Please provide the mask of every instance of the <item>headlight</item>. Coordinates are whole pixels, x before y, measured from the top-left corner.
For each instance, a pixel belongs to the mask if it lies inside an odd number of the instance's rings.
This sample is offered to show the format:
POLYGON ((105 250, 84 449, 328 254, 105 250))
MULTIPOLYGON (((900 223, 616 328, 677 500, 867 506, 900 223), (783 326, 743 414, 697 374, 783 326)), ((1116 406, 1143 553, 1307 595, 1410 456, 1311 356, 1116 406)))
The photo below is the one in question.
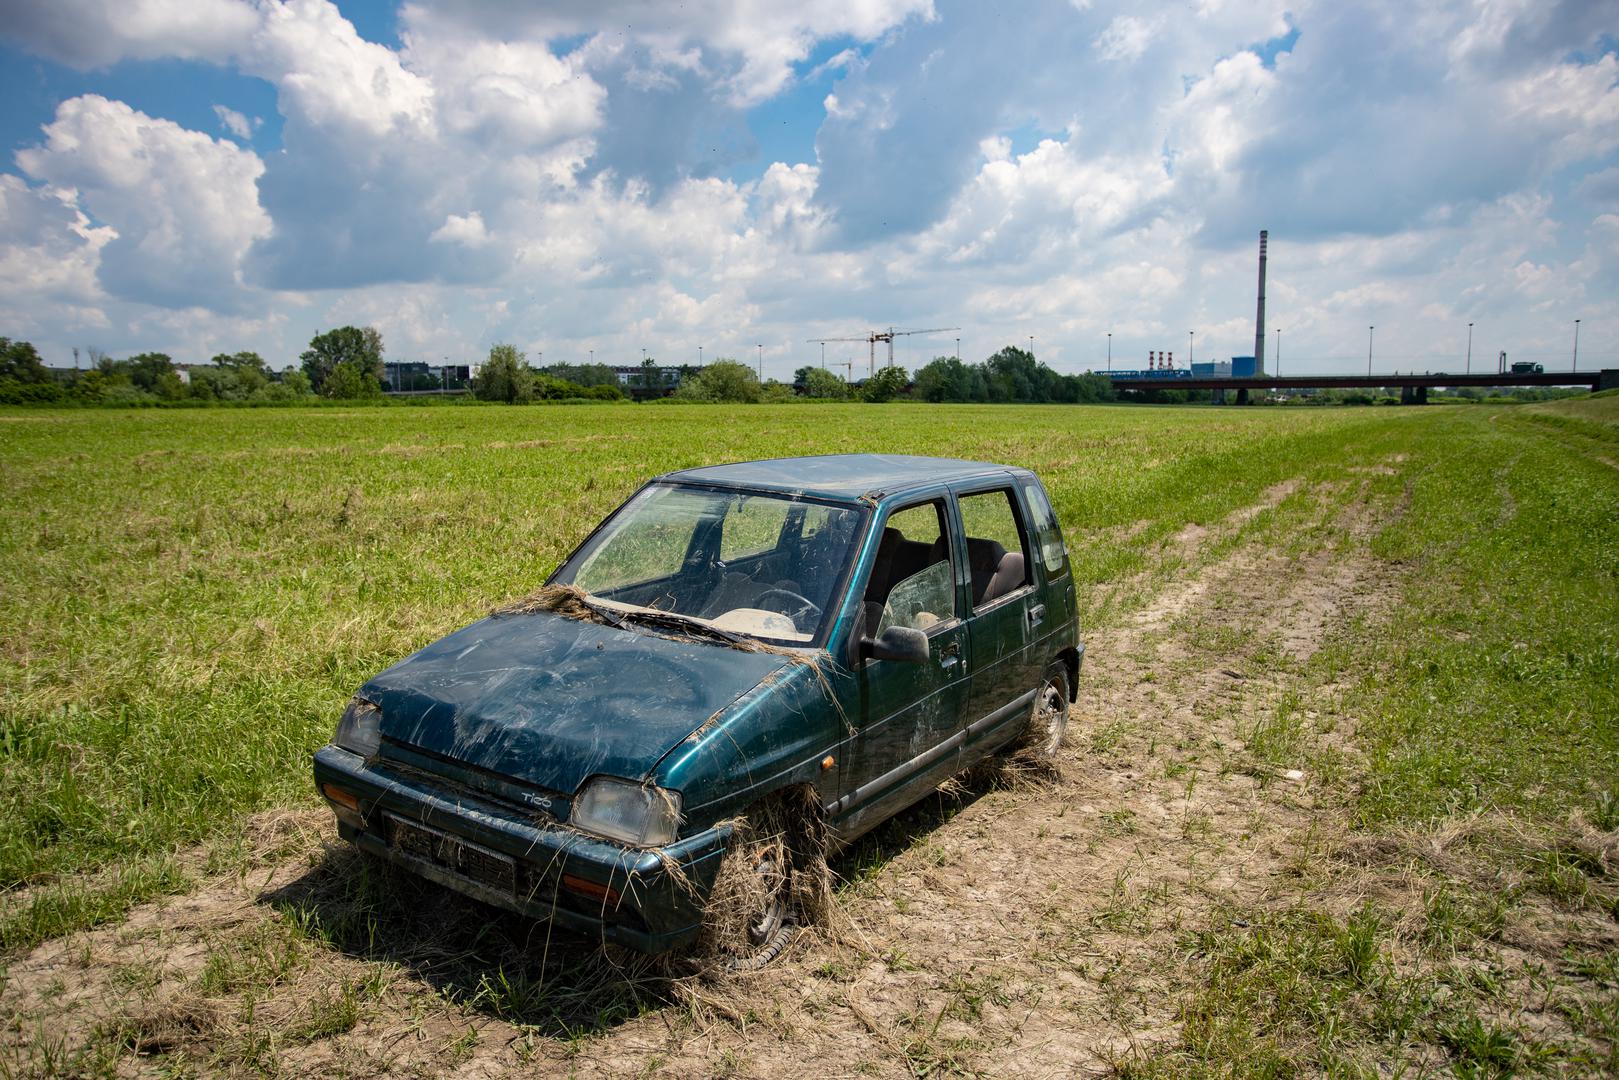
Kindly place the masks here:
POLYGON ((334 744, 367 758, 374 756, 380 747, 380 732, 381 710, 377 705, 356 696, 351 701, 342 715, 333 738, 334 744))
POLYGON ((642 847, 660 846, 672 842, 675 838, 680 818, 681 800, 679 793, 644 784, 602 776, 587 782, 574 803, 570 822, 580 829, 642 847))

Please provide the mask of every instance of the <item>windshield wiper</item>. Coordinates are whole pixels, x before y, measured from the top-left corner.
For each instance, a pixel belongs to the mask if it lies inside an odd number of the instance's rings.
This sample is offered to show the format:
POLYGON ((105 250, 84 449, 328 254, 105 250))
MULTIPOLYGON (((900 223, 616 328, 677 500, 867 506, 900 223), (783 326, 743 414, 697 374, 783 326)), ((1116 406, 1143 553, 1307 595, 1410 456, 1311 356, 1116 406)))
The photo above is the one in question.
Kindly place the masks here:
POLYGON ((749 640, 747 636, 720 629, 700 618, 656 609, 637 607, 622 613, 623 618, 655 626, 678 629, 684 632, 712 638, 733 645, 749 640))

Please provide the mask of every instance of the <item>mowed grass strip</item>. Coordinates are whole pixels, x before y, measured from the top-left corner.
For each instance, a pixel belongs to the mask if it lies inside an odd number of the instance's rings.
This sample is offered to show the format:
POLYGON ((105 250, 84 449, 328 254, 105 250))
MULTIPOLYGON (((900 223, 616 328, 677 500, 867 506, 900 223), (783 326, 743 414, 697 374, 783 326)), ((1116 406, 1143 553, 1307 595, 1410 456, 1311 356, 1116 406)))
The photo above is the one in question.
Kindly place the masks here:
MULTIPOLYGON (((1447 445, 1413 470, 1409 512, 1377 538, 1377 554, 1413 567, 1392 624, 1372 642, 1380 671, 1360 688, 1368 711, 1360 733, 1372 767, 1358 810, 1366 822, 1430 823, 1452 816, 1494 811, 1563 818, 1579 807, 1594 821, 1619 794, 1619 544, 1619 470, 1581 451, 1588 440, 1544 422, 1548 414, 1506 410, 1484 424, 1448 416, 1433 434, 1447 445)), ((1606 405, 1609 418, 1619 419, 1619 397, 1574 406, 1606 405)), ((1619 456, 1618 426, 1607 428, 1607 451, 1619 456)))
MULTIPOLYGON (((1212 524, 1283 480, 1328 475, 1399 452, 1440 452, 1436 411, 888 406, 754 407, 377 408, 198 412, 16 411, 1 415, 0 474, 11 503, 0 525, 0 867, 0 949, 7 951, 116 915, 131 903, 185 883, 174 856, 263 808, 312 802, 308 757, 327 737, 347 695, 368 676, 508 598, 532 589, 600 518, 652 474, 693 465, 770 456, 857 451, 932 454, 1013 462, 1037 469, 1049 484, 1084 587, 1159 568, 1159 543, 1191 523, 1212 524)), ((1116 617, 1082 587, 1088 622, 1116 617)))
POLYGON ((1432 409, 1422 427, 1407 429, 1407 457, 1397 472, 1375 477, 1378 498, 1397 512, 1371 542, 1373 553, 1399 569, 1400 596, 1375 623, 1347 626, 1309 665, 1315 686, 1343 686, 1361 762, 1342 792, 1351 817, 1343 841, 1373 855, 1314 861, 1313 876, 1284 907, 1226 912, 1184 943, 1205 981, 1182 1002, 1180 1043, 1124 1064, 1126 1075, 1149 1077, 1222 1075, 1371 1075, 1444 1066, 1465 1077, 1515 1074, 1612 1075, 1619 1067, 1619 994, 1613 921, 1619 920, 1619 868, 1613 861, 1619 818, 1619 465, 1619 396, 1530 409, 1432 409))

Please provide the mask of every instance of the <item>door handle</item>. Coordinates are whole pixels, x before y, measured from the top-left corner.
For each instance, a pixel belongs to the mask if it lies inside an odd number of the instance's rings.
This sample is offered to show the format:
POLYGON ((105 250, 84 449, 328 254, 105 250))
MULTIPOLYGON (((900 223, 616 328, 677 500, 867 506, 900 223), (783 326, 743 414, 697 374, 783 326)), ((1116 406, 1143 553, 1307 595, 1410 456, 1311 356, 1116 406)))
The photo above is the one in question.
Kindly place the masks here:
POLYGON ((947 669, 956 666, 960 661, 960 643, 952 642, 940 648, 940 666, 947 669))
POLYGON ((1029 607, 1028 612, 1028 618, 1031 625, 1037 625, 1042 621, 1046 611, 1045 604, 1036 604, 1029 607))

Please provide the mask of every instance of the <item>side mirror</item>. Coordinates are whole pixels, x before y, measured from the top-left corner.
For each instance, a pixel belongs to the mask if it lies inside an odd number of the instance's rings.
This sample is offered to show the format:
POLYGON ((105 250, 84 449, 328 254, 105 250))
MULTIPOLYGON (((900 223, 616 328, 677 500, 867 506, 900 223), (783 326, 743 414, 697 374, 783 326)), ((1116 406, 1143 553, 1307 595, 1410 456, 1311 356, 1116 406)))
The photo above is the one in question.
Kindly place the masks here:
POLYGON ((890 626, 877 639, 862 638, 861 649, 863 654, 875 659, 914 663, 926 663, 931 658, 927 635, 922 630, 901 626, 890 626))

